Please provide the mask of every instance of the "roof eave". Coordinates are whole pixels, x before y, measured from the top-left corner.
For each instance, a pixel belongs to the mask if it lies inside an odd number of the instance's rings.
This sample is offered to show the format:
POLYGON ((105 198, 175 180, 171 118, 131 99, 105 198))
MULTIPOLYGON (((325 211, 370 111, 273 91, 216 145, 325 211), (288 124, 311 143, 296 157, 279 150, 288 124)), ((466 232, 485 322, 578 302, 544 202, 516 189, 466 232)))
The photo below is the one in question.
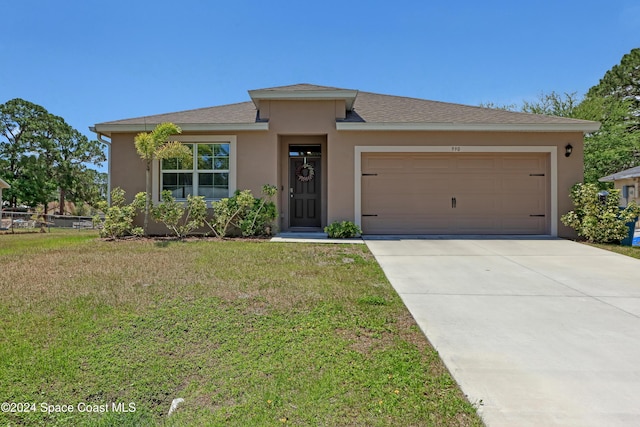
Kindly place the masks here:
POLYGON ((347 89, 323 90, 278 90, 260 89, 258 90, 250 90, 248 92, 255 106, 259 109, 259 102, 262 100, 301 100, 305 101, 330 100, 344 100, 348 111, 352 110, 358 91, 347 89))
POLYGON ((505 132, 579 132, 588 133, 597 131, 600 127, 600 123, 596 122, 574 123, 513 124, 491 123, 380 123, 358 122, 336 122, 336 129, 339 131, 482 131, 505 132))
POLYGON ((7 182, 0 178, 0 189, 7 189, 11 187, 7 182))
POLYGON ((633 179, 638 178, 640 177, 640 173, 636 173, 638 174, 615 174, 603 177, 598 180, 600 182, 612 182, 620 180, 629 179, 633 179))
MULTIPOLYGON (((269 122, 256 122, 254 123, 175 123, 181 128, 183 132, 212 131, 265 131, 269 130, 269 122)), ((143 124, 112 124, 106 123, 104 124, 96 124, 91 130, 94 132, 103 134, 109 136, 114 132, 120 133, 133 132, 148 132, 152 131, 156 124, 151 123, 143 124)))

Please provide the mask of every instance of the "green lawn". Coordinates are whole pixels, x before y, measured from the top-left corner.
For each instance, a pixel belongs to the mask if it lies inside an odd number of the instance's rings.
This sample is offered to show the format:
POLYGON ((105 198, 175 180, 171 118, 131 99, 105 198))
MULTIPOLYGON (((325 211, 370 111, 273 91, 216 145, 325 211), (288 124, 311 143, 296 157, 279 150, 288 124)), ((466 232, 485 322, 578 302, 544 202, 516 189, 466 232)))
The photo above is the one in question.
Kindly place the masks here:
POLYGON ((0 337, 0 402, 31 403, 25 412, 0 412, 0 425, 67 425, 71 426, 206 425, 268 426, 273 425, 373 426, 482 425, 473 406, 468 403, 364 245, 328 245, 272 243, 264 241, 213 241, 159 242, 140 240, 110 242, 98 240, 94 231, 59 231, 48 234, 0 235, 0 323, 2 330, 0 337), (186 399, 171 418, 166 416, 173 398, 186 399), (64 408, 47 405, 71 405, 73 412, 41 412, 64 408), (85 412, 86 406, 99 412, 85 412))
POLYGON ((589 244, 592 246, 607 250, 628 256, 635 258, 640 259, 640 247, 622 246, 618 244, 589 244))

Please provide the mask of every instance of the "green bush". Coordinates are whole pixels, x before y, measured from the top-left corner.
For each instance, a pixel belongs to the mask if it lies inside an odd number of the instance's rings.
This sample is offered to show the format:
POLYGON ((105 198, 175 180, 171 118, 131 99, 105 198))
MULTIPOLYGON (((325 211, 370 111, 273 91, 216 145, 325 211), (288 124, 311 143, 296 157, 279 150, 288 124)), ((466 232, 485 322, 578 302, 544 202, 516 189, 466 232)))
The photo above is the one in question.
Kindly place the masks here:
POLYGON ((213 217, 210 221, 204 221, 216 236, 221 237, 240 234, 246 237, 266 235, 272 234, 272 223, 277 217, 276 206, 271 200, 277 191, 276 186, 266 185, 262 187, 263 198, 255 198, 250 190, 236 191, 234 196, 216 201, 212 203, 213 217))
POLYGON ((598 243, 619 242, 628 235, 627 223, 634 220, 640 214, 640 207, 633 202, 623 209, 619 208, 619 200, 620 190, 610 190, 606 197, 600 197, 598 187, 594 184, 585 184, 579 183, 572 188, 570 196, 575 206, 575 210, 569 212, 561 217, 562 223, 576 230, 579 236, 587 239, 588 241, 598 243))
POLYGON ((324 230, 330 238, 352 238, 359 235, 363 232, 360 227, 354 223, 350 221, 344 221, 340 222, 336 221, 331 224, 325 227, 324 230))
MULTIPOLYGON (((134 227, 133 222, 138 210, 143 209, 145 201, 145 193, 138 193, 131 204, 125 204, 125 191, 120 188, 114 188, 111 193, 111 207, 104 201, 99 203, 99 209, 104 212, 105 218, 100 231, 100 236, 116 239, 131 235, 142 235, 143 231, 141 227, 134 227)), ((99 218, 94 217, 94 223, 102 222, 99 218)))
POLYGON ((183 238, 196 229, 203 226, 207 213, 204 197, 188 195, 187 197, 186 206, 182 203, 175 200, 170 191, 164 190, 161 196, 162 200, 159 204, 151 208, 151 215, 156 222, 161 222, 174 233, 176 237, 183 238))

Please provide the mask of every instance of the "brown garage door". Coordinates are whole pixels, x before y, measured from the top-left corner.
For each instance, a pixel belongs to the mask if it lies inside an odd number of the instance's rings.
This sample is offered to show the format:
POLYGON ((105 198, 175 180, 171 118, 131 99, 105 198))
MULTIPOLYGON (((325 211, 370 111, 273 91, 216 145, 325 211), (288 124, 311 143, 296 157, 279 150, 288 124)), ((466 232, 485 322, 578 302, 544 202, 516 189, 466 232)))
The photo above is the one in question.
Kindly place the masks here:
POLYGON ((456 153, 451 154, 429 153, 362 153, 362 227, 365 234, 549 234, 549 155, 544 153, 484 153, 480 154, 456 153))

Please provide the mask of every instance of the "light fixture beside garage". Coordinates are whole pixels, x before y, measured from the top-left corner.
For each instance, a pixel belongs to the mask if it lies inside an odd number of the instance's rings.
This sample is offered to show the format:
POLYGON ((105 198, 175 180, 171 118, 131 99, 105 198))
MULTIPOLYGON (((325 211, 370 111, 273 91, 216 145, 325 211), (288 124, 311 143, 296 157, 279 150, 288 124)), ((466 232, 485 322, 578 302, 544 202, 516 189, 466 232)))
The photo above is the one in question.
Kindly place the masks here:
POLYGON ((570 157, 572 153, 573 147, 571 144, 567 144, 565 147, 565 157, 570 157))

